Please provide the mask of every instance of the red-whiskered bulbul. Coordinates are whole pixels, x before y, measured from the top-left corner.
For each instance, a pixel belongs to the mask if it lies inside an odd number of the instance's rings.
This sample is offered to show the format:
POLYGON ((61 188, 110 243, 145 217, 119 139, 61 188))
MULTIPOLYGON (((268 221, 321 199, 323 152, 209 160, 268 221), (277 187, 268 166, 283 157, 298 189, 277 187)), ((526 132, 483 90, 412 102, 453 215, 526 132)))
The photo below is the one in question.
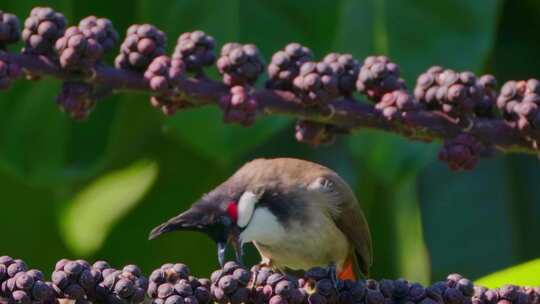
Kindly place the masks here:
POLYGON ((330 169, 321 165, 303 160, 288 158, 256 159, 246 164, 227 180, 209 193, 205 195, 188 210, 153 229, 148 238, 153 239, 164 233, 179 230, 194 230, 204 232, 216 241, 218 249, 218 261, 223 265, 227 244, 232 244, 237 255, 237 260, 241 259, 243 243, 253 242, 262 257, 262 262, 282 271, 293 270, 306 270, 316 266, 334 266, 340 279, 358 279, 360 275, 367 276, 372 260, 372 247, 369 227, 353 191, 341 177, 330 169))

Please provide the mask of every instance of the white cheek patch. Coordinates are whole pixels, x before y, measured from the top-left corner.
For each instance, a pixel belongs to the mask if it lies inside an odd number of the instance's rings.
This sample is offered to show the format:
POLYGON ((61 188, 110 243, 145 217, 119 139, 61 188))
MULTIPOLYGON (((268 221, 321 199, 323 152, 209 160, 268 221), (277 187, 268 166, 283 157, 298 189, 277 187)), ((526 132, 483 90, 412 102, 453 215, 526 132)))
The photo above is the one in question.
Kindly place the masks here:
POLYGON ((249 222, 252 216, 255 209, 255 206, 258 201, 260 197, 260 194, 257 194, 250 191, 247 191, 243 193, 238 202, 238 214, 237 225, 242 228, 246 226, 249 222))

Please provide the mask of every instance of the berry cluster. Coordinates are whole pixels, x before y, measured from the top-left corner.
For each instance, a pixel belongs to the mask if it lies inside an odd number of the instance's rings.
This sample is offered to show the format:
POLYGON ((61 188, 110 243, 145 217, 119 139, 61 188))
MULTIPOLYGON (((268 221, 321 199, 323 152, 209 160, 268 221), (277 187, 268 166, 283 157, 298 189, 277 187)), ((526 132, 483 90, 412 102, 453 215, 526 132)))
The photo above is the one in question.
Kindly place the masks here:
POLYGON ((179 96, 178 87, 184 75, 185 69, 184 62, 179 58, 174 58, 172 59, 165 55, 155 57, 154 59, 145 71, 144 76, 153 91, 158 93, 158 95, 152 96, 150 100, 152 105, 157 108, 161 109, 164 114, 168 115, 172 115, 179 109, 186 105, 179 96))
POLYGON ((293 82, 294 90, 302 101, 304 105, 309 106, 318 105, 330 102, 339 95, 339 85, 337 73, 332 69, 331 65, 326 62, 317 62, 309 61, 302 64, 300 68, 299 75, 295 77, 293 82))
POLYGON ((255 45, 251 44, 227 43, 221 48, 221 55, 217 62, 217 66, 220 73, 222 74, 224 83, 229 86, 244 85, 250 85, 254 84, 258 77, 263 71, 263 59, 258 49, 255 45))
POLYGON ((14 63, 7 61, 0 60, 0 90, 5 90, 9 88, 13 79, 15 79, 20 76, 21 72, 21 70, 19 66, 15 63, 14 63))
POLYGON ((301 65, 306 62, 313 60, 313 54, 310 49, 297 43, 291 43, 286 45, 284 49, 277 52, 273 55, 270 63, 268 66, 267 71, 269 79, 266 84, 267 88, 272 89, 292 91, 293 89, 293 81, 299 74, 301 65))
POLYGON ((298 142, 306 143, 313 147, 316 147, 320 145, 334 143, 336 135, 333 129, 335 128, 331 125, 325 124, 304 120, 300 120, 296 122, 295 129, 295 137, 298 142))
POLYGON ((355 86, 360 68, 359 62, 350 54, 330 53, 324 57, 323 62, 327 63, 331 68, 337 77, 339 93, 344 96, 350 97, 355 90, 355 86))
POLYGON ((419 105, 416 99, 405 90, 396 90, 384 94, 380 102, 375 105, 375 109, 379 110, 385 118, 390 120, 398 116, 401 111, 410 111, 418 109, 419 105))
POLYGON ((94 293, 97 282, 101 276, 98 271, 93 271, 91 266, 87 261, 79 260, 74 261, 66 259, 62 259, 56 263, 55 269, 51 276, 53 287, 58 298, 67 298, 77 300, 85 300, 91 297, 87 297, 87 293, 94 293))
POLYGON ((540 304, 540 287, 520 287, 509 284, 494 290, 475 285, 469 280, 458 274, 451 274, 444 280, 425 287, 417 283, 412 283, 402 279, 393 280, 383 279, 378 281, 371 279, 355 281, 332 279, 332 274, 327 268, 315 267, 305 272, 303 276, 297 279, 281 273, 265 265, 254 265, 250 271, 235 262, 228 262, 220 269, 213 272, 210 279, 200 279, 191 275, 188 267, 184 264, 165 264, 151 273, 148 281, 137 266, 129 265, 120 270, 114 269, 106 261, 99 261, 91 265, 83 260, 71 260, 63 259, 57 262, 55 269, 51 277, 53 282, 46 282, 41 271, 33 269, 28 271, 25 262, 3 255, 0 259, 0 303, 20 304, 57 304, 60 299, 69 299, 82 303, 131 304, 149 303, 160 304, 207 304, 214 303, 249 304, 429 304, 540 304))
POLYGON ((93 87, 89 84, 82 82, 64 82, 60 93, 57 97, 57 103, 61 110, 61 111, 65 112, 74 119, 79 120, 86 119, 95 105, 96 101, 93 95, 93 87))
POLYGON ((137 71, 144 71, 155 57, 165 54, 166 38, 165 34, 154 26, 149 24, 144 24, 140 25, 133 25, 128 28, 126 37, 121 46, 120 53, 115 60, 115 67, 122 69, 129 69, 137 71))
POLYGON ((72 70, 76 71, 89 69, 98 61, 103 57, 103 49, 100 43, 95 39, 85 35, 82 30, 75 26, 70 26, 65 32, 63 36, 56 41, 55 48, 59 55, 59 59, 61 67, 68 70, 72 70))
MULTIPOLYGON (((349 280, 339 280, 336 285, 332 280, 330 272, 326 268, 315 267, 306 272, 305 277, 299 280, 300 286, 305 290, 309 290, 308 303, 320 304, 329 303, 341 303, 345 304, 364 303, 369 303, 365 295, 369 293, 366 287, 366 283, 363 281, 354 282, 349 280)), ((375 297, 370 295, 370 299, 375 297)))
POLYGON ((9 301, 12 303, 35 303, 52 304, 56 302, 56 297, 52 285, 44 281, 44 277, 42 272, 38 270, 33 269, 31 270, 18 272, 11 278, 7 280, 0 290, 0 295, 7 296, 9 301))
POLYGON ((88 16, 80 21, 78 27, 80 31, 84 34, 84 36, 97 42, 102 48, 103 52, 107 52, 113 49, 119 39, 118 34, 114 28, 111 21, 105 18, 98 18, 95 16, 88 16))
POLYGON ((479 156, 485 149, 484 145, 477 140, 474 136, 465 133, 461 133, 453 139, 445 140, 444 144, 439 153, 439 160, 445 162, 452 171, 471 170, 476 166, 479 156))
MULTIPOLYGON (((8 292, 10 288, 7 287, 7 281, 13 279, 17 273, 23 272, 27 272, 27 265, 22 260, 18 259, 14 259, 9 256, 0 256, 0 297, 8 297, 8 292)), ((13 286, 13 280, 11 284, 13 286)))
POLYGON ((222 304, 230 303, 233 304, 239 304, 249 302, 251 294, 248 284, 250 283, 251 277, 251 272, 245 269, 235 262, 230 261, 224 264, 223 268, 213 272, 211 276, 211 293, 216 302, 222 304))
POLYGON ((252 298, 252 302, 256 304, 270 303, 275 304, 300 304, 305 303, 308 299, 308 291, 300 286, 303 281, 301 278, 298 282, 280 273, 273 271, 270 267, 255 265, 251 269, 253 280, 252 284, 254 288, 252 298))
POLYGON ((540 113, 538 109, 540 105, 540 82, 536 79, 530 79, 526 81, 510 81, 505 83, 497 100, 497 106, 503 113, 504 118, 509 121, 515 123, 520 130, 528 129, 540 126, 540 113))
POLYGON ((126 265, 121 271, 117 270, 110 273, 103 277, 103 281, 99 283, 96 295, 97 299, 106 303, 131 304, 136 304, 143 303, 145 299, 147 288, 148 290, 148 281, 142 274, 140 269, 135 265, 126 265))
POLYGON ((189 32, 181 34, 179 37, 174 51, 173 58, 179 58, 185 63, 186 69, 190 72, 200 72, 205 67, 213 65, 216 59, 215 50, 215 43, 214 38, 206 34, 205 32, 199 30, 197 31, 189 32))
POLYGON ((189 268, 184 264, 179 263, 175 264, 170 263, 162 265, 159 269, 154 270, 150 276, 147 294, 152 298, 152 304, 209 304, 212 300, 210 292, 210 288, 211 282, 207 279, 198 279, 190 275, 189 268))
POLYGON ((426 105, 429 110, 434 110, 441 111, 455 118, 470 116, 491 116, 492 111, 495 101, 493 94, 493 88, 496 84, 492 75, 485 75, 479 80, 473 73, 468 71, 459 73, 449 69, 444 69, 438 66, 434 66, 429 69, 417 79, 416 87, 414 92, 415 96, 418 100, 426 105))
POLYGON ((18 18, 12 14, 6 13, 0 10, 0 50, 4 49, 6 45, 17 42, 20 38, 20 26, 18 18))
POLYGON ((400 78, 400 70, 398 65, 392 62, 385 56, 369 56, 364 61, 357 78, 356 87, 359 92, 367 96, 372 102, 379 102, 382 98, 384 94, 397 90, 402 90, 406 89, 404 80, 400 78))
POLYGON ((230 94, 222 97, 220 101, 220 107, 222 108, 224 115, 224 122, 229 123, 239 123, 244 126, 251 126, 255 120, 257 105, 256 99, 248 92, 248 88, 241 86, 233 86, 230 90, 230 94))
POLYGON ((54 56, 54 45, 57 39, 63 35, 67 21, 63 14, 59 13, 48 7, 36 7, 31 10, 30 16, 25 21, 22 33, 22 38, 25 43, 24 53, 50 56, 54 56))

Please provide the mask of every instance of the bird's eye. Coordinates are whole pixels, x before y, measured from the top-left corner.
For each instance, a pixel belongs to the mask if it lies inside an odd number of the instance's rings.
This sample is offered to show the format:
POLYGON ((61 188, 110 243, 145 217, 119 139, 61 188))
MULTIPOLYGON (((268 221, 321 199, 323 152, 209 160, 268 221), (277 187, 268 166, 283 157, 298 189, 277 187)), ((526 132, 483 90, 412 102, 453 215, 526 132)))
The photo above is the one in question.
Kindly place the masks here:
POLYGON ((236 202, 232 201, 228 203, 227 208, 227 213, 230 219, 235 223, 237 222, 238 218, 238 206, 236 202))

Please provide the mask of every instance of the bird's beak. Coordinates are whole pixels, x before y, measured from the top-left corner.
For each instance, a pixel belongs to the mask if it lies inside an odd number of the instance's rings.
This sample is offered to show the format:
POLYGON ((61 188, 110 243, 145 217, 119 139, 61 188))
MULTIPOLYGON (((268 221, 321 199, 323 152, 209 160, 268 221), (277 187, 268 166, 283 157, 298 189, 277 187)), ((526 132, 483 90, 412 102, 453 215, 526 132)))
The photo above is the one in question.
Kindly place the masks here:
POLYGON ((223 267, 225 259, 227 248, 230 243, 235 252, 236 260, 239 264, 242 264, 243 253, 242 244, 240 237, 240 231, 238 227, 228 219, 218 219, 211 217, 206 213, 192 208, 170 219, 166 222, 154 228, 149 235, 150 240, 154 239, 165 233, 182 230, 187 230, 204 232, 217 242, 217 253, 219 264, 223 267))
POLYGON ((149 235, 149 239, 152 240, 165 233, 181 230, 185 230, 200 231, 204 230, 207 225, 206 220, 205 214, 201 212, 198 212, 192 209, 189 209, 181 214, 174 217, 170 219, 164 223, 156 227, 151 231, 149 235))
POLYGON ((226 228, 226 241, 217 241, 217 254, 219 263, 222 268, 224 266, 226 253, 228 247, 230 244, 235 252, 235 259, 238 264, 243 265, 243 254, 244 256, 243 248, 243 244, 240 238, 240 230, 235 226, 231 226, 226 228))

